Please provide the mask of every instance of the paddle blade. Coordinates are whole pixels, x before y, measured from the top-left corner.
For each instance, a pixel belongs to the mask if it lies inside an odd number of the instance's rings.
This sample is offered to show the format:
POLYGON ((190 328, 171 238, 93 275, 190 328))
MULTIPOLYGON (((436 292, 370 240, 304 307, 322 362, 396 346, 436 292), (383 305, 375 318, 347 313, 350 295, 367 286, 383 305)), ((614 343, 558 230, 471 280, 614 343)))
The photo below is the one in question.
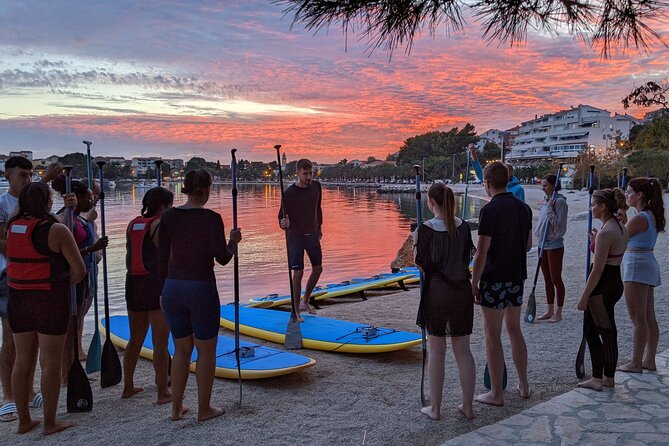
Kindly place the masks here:
POLYGON ((90 412, 93 407, 93 399, 91 387, 85 371, 76 357, 69 371, 67 391, 67 413, 74 413, 90 412))
POLYGON ((110 339, 107 338, 102 349, 101 364, 101 387, 104 388, 116 385, 122 380, 122 371, 120 361, 117 353, 110 339))
POLYGON ((577 355, 575 365, 575 369, 577 378, 581 379, 585 377, 584 356, 585 355, 586 341, 583 336, 577 355))
POLYGON ((292 312, 287 326, 284 345, 287 350, 293 350, 302 348, 302 336, 300 327, 295 314, 292 312))
MULTIPOLYGON (((484 385, 489 391, 491 388, 491 381, 488 367, 487 363, 485 368, 484 375, 484 385)), ((508 380, 508 376, 507 371, 506 364, 504 364, 503 375, 503 389, 507 389, 508 380)))
POLYGON ((101 370, 101 344, 99 332, 96 327, 96 329, 93 336, 87 353, 86 366, 86 373, 90 374, 97 372, 101 370))
POLYGON ((422 368, 420 389, 421 405, 422 407, 426 407, 428 404, 427 400, 425 396, 424 388, 425 378, 425 374, 427 359, 427 347, 426 330, 423 326, 421 334, 422 356, 422 368))
POLYGON ((535 321, 536 313, 536 308, 535 291, 534 288, 528 299, 524 320, 527 323, 532 323, 535 321))

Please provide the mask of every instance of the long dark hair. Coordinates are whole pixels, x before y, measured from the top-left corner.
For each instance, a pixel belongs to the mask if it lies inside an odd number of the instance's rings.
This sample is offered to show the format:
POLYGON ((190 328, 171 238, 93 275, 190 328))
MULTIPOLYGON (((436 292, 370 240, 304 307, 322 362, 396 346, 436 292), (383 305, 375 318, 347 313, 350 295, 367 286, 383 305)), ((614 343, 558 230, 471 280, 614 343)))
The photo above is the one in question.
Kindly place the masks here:
POLYGON ((457 231, 455 223, 455 202, 454 195, 451 189, 443 183, 435 183, 428 189, 428 197, 434 201, 439 206, 443 209, 445 223, 450 237, 454 237, 457 231))
POLYGON ((202 195, 205 189, 211 186, 212 182, 211 174, 203 169, 189 171, 186 175, 182 189, 182 193, 189 195, 202 195))
POLYGON ((54 216, 50 214, 49 201, 51 198, 51 192, 47 183, 37 182, 31 182, 23 187, 19 195, 18 204, 18 213, 10 219, 7 225, 8 226, 14 221, 21 218, 33 217, 33 218, 58 222, 54 216))
POLYGON ((658 232, 664 232, 666 223, 662 189, 658 180, 654 178, 639 177, 629 181, 628 185, 635 192, 643 194, 643 198, 647 203, 644 209, 652 212, 654 216, 656 228, 658 232))
POLYGON ((155 187, 148 190, 143 197, 141 215, 144 217, 153 217, 161 206, 165 206, 169 207, 172 205, 174 196, 172 192, 162 187, 155 187))

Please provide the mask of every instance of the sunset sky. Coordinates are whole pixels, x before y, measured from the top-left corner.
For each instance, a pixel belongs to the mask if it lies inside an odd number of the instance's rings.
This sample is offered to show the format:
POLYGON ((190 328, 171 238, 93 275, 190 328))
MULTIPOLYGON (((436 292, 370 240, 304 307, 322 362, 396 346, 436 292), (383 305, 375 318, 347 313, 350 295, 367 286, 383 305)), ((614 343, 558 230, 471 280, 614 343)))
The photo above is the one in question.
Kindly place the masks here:
MULTIPOLYGON (((569 36, 553 37, 532 34, 524 47, 485 45, 478 25, 473 19, 461 34, 418 37, 410 55, 398 50, 389 62, 388 54, 378 50, 370 55, 365 44, 349 34, 348 42, 338 29, 314 35, 300 26, 290 29, 292 17, 283 17, 282 8, 268 1, 192 1, 182 0, 137 2, 122 0, 112 2, 11 0, 0 3, 0 154, 15 150, 33 150, 37 157, 83 150, 82 139, 92 139, 95 155, 181 157, 201 156, 213 160, 228 161, 230 147, 239 148, 239 158, 272 161, 274 144, 283 144, 290 160, 306 156, 322 163, 373 156, 381 158, 397 150, 405 139, 420 133, 473 123, 480 134, 490 128, 508 128, 533 117, 583 103, 623 114, 621 99, 634 87, 650 80, 659 81, 669 78, 669 49, 660 47, 650 54, 615 55, 611 60, 602 60, 596 51, 569 36)), ((669 39, 669 22, 651 25, 669 39)), ((642 117, 644 110, 629 110, 631 114, 642 117)))

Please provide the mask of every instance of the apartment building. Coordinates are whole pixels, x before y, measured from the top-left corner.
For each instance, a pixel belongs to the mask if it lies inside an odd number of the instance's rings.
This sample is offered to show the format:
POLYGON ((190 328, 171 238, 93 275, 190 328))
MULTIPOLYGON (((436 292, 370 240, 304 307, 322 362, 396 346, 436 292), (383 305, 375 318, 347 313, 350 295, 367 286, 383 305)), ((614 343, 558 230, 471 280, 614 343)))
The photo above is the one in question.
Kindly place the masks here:
POLYGON ((590 149, 601 154, 614 147, 618 139, 628 137, 630 129, 641 121, 631 116, 617 114, 611 115, 609 111, 586 105, 580 105, 552 114, 544 115, 522 123, 515 136, 511 149, 506 158, 513 162, 521 162, 546 159, 572 159, 585 150, 590 149))

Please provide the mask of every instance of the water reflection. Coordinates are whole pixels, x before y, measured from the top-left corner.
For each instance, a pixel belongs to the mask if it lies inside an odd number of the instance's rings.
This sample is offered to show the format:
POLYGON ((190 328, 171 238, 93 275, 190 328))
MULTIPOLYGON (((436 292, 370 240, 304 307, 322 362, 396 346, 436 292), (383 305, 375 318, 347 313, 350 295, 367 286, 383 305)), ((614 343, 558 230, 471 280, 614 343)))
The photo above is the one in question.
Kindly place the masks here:
MULTIPOLYGON (((388 266, 405 240, 416 217, 415 195, 411 193, 397 194, 379 194, 373 189, 341 187, 325 187, 323 191, 324 236, 322 241, 324 269, 320 283, 334 283, 354 277, 369 276, 390 270, 388 266)), ((280 195, 278 187, 272 184, 240 184, 238 200, 238 221, 243 234, 243 241, 240 245, 240 281, 241 301, 246 302, 250 297, 274 293, 289 293, 284 235, 278 226, 280 195)), ((126 244, 125 233, 127 223, 139 213, 143 196, 148 188, 130 188, 106 191, 105 202, 107 233, 110 239, 108 254, 110 305, 113 313, 125 313, 124 293, 126 244)), ((231 185, 214 185, 208 206, 221 214, 228 234, 232 223, 231 185)), ((232 302, 232 269, 230 265, 215 267, 221 302, 232 302)), ((170 188, 175 192, 175 206, 186 202, 180 186, 170 188)), ((472 198, 467 209, 468 215, 477 215, 480 203, 472 198)), ((427 196, 423 193, 423 219, 431 218, 426 202, 427 196)), ((188 227, 183 231, 197 231, 197 227, 188 227)), ((458 196, 458 207, 462 199, 458 196)))

